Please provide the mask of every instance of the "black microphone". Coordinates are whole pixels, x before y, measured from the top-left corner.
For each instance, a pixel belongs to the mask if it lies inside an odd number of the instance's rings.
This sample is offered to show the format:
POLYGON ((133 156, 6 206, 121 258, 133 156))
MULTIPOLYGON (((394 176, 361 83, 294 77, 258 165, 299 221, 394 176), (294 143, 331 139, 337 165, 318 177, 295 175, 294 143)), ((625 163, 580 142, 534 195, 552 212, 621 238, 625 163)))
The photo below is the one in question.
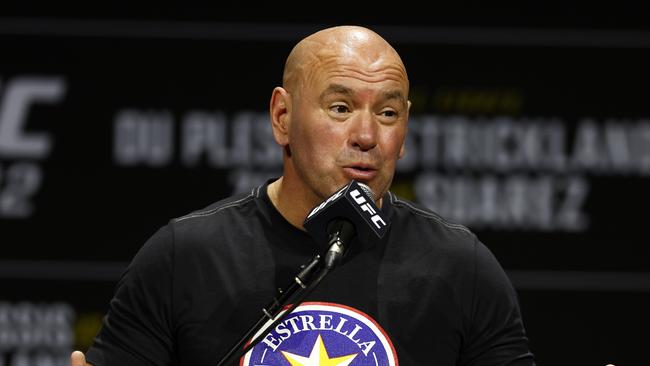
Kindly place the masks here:
POLYGON ((311 210, 303 224, 308 233, 316 240, 318 244, 324 247, 324 259, 325 265, 329 270, 339 264, 349 248, 352 241, 355 237, 362 242, 368 242, 374 239, 381 239, 388 230, 390 222, 376 206, 373 193, 367 185, 353 180, 341 188, 323 202, 311 210))

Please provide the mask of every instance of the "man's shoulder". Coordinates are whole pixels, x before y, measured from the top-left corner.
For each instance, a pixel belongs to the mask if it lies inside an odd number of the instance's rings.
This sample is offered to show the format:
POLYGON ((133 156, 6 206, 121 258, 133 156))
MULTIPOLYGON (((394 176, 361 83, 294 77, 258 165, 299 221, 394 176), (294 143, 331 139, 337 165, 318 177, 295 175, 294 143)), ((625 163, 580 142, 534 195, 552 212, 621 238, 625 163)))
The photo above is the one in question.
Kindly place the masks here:
POLYGON ((389 191, 389 200, 399 219, 418 220, 428 224, 424 226, 434 229, 448 231, 456 233, 463 236, 474 238, 475 234, 468 228, 464 225, 452 222, 444 218, 434 211, 416 202, 406 199, 400 197, 389 191))
POLYGON ((222 199, 200 209, 190 212, 185 215, 171 219, 163 229, 179 252, 190 252, 203 253, 198 248, 212 247, 218 242, 220 247, 240 245, 245 242, 252 242, 249 238, 259 232, 259 225, 255 223, 261 221, 259 198, 259 188, 254 188, 250 192, 233 195, 222 199))
POLYGON ((460 256, 464 256, 473 251, 478 240, 475 234, 470 229, 463 225, 449 221, 430 209, 416 202, 399 197, 389 191, 389 198, 393 213, 391 217, 393 227, 398 228, 400 241, 404 245, 408 243, 421 250, 443 250, 450 253, 456 253, 460 256))
POLYGON ((259 191, 260 187, 255 187, 250 192, 237 194, 224 198, 205 207, 188 213, 179 217, 173 218, 170 222, 176 226, 183 225, 192 225, 204 223, 213 223, 225 217, 244 214, 241 212, 255 208, 255 201, 259 196, 259 191))

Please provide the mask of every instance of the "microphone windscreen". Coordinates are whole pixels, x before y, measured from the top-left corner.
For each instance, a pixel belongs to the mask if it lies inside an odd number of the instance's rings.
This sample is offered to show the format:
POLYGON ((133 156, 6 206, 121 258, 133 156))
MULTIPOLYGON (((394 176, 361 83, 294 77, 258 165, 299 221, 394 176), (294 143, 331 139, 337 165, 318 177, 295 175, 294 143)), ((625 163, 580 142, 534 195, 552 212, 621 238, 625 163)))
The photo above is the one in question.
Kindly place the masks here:
POLYGON ((358 182, 359 187, 360 187, 373 202, 375 202, 376 198, 374 194, 374 193, 369 186, 363 183, 358 182))

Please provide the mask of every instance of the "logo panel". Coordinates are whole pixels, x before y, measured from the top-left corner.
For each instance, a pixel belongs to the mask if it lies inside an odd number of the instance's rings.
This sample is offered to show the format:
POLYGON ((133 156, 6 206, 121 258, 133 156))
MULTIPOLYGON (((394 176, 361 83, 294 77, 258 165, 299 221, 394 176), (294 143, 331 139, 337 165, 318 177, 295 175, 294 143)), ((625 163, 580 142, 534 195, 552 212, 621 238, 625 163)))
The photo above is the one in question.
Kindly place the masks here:
POLYGON ((277 365, 304 366, 330 365, 335 366, 398 366, 397 358, 393 345, 384 330, 370 316, 356 309, 339 304, 316 302, 308 302, 300 305, 242 358, 241 366, 273 366, 277 365))

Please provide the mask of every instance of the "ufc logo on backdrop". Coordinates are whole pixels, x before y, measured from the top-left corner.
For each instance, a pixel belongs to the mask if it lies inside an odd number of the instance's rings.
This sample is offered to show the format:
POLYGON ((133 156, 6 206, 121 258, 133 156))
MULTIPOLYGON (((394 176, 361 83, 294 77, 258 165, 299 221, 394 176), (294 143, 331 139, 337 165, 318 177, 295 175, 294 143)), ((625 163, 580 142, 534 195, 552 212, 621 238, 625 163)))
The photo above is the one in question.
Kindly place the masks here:
POLYGON ((25 76, 12 78, 6 83, 0 80, 0 157, 41 159, 47 156, 52 146, 51 137, 46 132, 27 132, 26 126, 30 109, 34 104, 53 104, 62 100, 66 90, 66 84, 62 77, 29 77, 25 76))
POLYGON ((44 131, 39 132, 27 129, 29 114, 35 104, 54 104, 61 101, 66 91, 66 84, 62 77, 36 77, 25 76, 12 78, 6 81, 0 79, 0 218, 26 219, 32 216, 37 208, 33 198, 41 188, 43 177, 42 169, 39 163, 35 161, 47 158, 52 147, 52 138, 50 134, 44 131))

